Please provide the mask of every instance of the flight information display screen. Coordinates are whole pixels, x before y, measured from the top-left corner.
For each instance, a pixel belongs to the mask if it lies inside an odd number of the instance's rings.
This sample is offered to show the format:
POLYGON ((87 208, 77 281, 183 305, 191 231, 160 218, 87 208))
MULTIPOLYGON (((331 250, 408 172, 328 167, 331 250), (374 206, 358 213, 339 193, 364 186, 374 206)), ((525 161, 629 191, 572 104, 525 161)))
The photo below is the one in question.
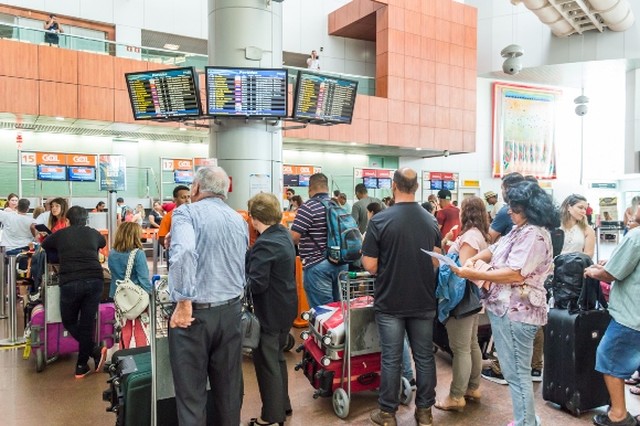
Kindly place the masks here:
POLYGON ((196 116, 202 115, 202 109, 197 82, 197 74, 192 67, 130 73, 125 74, 127 86, 133 111, 134 119, 138 120, 196 116))
POLYGON ((287 91, 287 83, 288 73, 286 69, 239 68, 205 67, 206 79, 207 114, 213 116, 266 117, 282 118, 288 116, 287 91))
POLYGON ((331 76, 299 71, 294 96, 294 109, 292 115, 294 119, 350 124, 352 120, 357 90, 358 82, 331 76))

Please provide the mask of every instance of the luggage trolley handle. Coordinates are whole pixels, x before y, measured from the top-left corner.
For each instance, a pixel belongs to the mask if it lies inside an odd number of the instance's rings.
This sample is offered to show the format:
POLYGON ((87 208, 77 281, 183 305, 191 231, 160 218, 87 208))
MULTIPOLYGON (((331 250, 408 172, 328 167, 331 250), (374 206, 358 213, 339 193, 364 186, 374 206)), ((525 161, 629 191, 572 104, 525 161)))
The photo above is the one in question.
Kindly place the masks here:
POLYGON ((151 361, 151 396, 150 419, 150 426, 157 426, 157 356, 157 346, 156 342, 157 332, 157 321, 156 298, 156 288, 155 283, 161 277, 158 275, 154 275, 152 282, 153 283, 151 292, 149 298, 150 334, 149 338, 151 361))

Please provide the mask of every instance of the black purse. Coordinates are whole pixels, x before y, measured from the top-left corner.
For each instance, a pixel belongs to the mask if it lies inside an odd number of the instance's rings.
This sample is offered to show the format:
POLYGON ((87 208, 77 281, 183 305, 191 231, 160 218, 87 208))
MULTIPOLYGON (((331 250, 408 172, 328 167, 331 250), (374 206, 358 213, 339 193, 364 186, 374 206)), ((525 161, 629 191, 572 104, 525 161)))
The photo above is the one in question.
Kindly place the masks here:
POLYGON ((481 311, 482 307, 482 303, 474 287, 477 287, 467 279, 463 297, 456 307, 449 314, 456 319, 461 319, 475 314, 481 311))
POLYGON ((242 347, 246 349, 255 349, 258 347, 260 340, 260 323, 254 312, 253 301, 250 289, 247 286, 242 303, 241 325, 242 341, 242 347))

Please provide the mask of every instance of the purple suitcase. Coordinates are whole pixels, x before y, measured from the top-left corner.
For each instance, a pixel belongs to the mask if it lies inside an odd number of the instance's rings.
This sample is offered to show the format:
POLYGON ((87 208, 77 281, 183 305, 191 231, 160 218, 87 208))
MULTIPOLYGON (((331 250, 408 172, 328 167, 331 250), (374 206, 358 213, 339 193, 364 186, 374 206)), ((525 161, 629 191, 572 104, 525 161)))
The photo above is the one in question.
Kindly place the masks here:
MULTIPOLYGON (((44 369, 48 361, 57 356, 77 352, 79 348, 78 343, 64 328, 61 323, 49 323, 47 326, 47 346, 45 355, 44 334, 44 330, 45 314, 43 305, 38 305, 33 309, 30 322, 31 326, 31 347, 36 359, 36 368, 39 373, 44 369)), ((115 305, 112 303, 101 303, 99 306, 99 316, 100 320, 99 339, 107 348, 111 348, 115 342, 115 305)))

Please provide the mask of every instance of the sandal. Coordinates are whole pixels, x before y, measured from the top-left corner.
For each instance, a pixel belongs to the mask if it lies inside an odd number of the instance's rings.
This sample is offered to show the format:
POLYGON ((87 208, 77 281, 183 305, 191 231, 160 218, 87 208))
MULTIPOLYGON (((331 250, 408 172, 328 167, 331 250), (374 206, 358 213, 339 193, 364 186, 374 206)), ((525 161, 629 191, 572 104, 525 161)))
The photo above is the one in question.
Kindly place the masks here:
POLYGON ((629 392, 633 394, 634 395, 640 395, 640 385, 637 385, 630 388, 629 387, 629 392))
POLYGON ((630 385, 636 385, 640 384, 640 378, 631 377, 631 378, 626 379, 624 380, 625 384, 630 385))
POLYGON ((248 424, 248 426, 275 426, 273 425, 283 426, 285 422, 275 423, 268 423, 262 422, 260 418, 251 418, 251 419, 248 424))

